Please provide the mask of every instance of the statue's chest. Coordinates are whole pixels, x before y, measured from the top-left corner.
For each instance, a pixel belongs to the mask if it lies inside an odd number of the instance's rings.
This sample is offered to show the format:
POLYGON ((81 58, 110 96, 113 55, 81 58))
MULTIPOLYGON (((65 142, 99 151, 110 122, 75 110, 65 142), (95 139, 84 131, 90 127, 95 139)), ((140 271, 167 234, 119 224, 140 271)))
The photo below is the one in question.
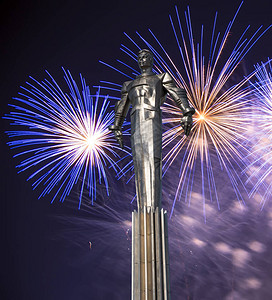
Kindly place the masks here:
POLYGON ((129 92, 128 96, 132 103, 132 105, 139 104, 142 102, 147 104, 154 105, 157 98, 160 93, 161 87, 161 83, 157 76, 156 75, 154 76, 149 76, 145 78, 138 78, 133 81, 129 87, 129 92))

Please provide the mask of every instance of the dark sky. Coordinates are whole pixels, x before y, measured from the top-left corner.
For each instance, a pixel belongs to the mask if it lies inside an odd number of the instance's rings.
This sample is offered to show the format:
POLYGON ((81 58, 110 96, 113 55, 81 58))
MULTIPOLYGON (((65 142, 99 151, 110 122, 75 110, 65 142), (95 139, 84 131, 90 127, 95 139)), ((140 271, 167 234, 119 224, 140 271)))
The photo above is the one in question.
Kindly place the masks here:
MULTIPOLYGON (((56 299, 77 300, 94 299, 117 300, 129 299, 130 285, 130 254, 127 250, 130 246, 124 229, 116 217, 111 223, 110 218, 101 220, 92 212, 77 211, 76 206, 56 203, 50 204, 50 196, 37 201, 39 191, 32 191, 31 183, 26 181, 28 174, 17 174, 16 169, 19 160, 13 159, 13 153, 6 144, 7 138, 3 132, 9 128, 8 121, 1 120, 1 281, 0 298, 5 300, 22 299, 32 300, 37 299, 52 300, 56 299), (90 253, 88 241, 93 239, 97 241, 90 253), (94 218, 89 224, 87 218, 94 218), (106 241, 112 240, 113 245, 106 241)), ((126 42, 123 32, 134 35, 136 30, 144 33, 150 27, 164 43, 172 47, 173 39, 170 29, 168 14, 173 13, 175 3, 179 6, 180 12, 184 11, 189 3, 194 25, 198 28, 201 24, 211 25, 216 9, 219 13, 219 26, 223 30, 228 22, 233 16, 240 3, 239 1, 160 1, 139 0, 135 1, 59 1, 1 1, 0 7, 1 65, 1 117, 9 111, 8 105, 17 94, 20 88, 31 75, 40 80, 45 78, 45 68, 57 79, 62 80, 61 66, 69 69, 75 77, 82 73, 90 85, 98 84, 100 80, 124 80, 98 62, 100 59, 112 64, 121 55, 120 44, 126 42)), ((256 29, 261 25, 270 26, 272 11, 269 1, 245 1, 235 24, 236 30, 241 30, 249 24, 256 29)), ((249 70, 253 70, 253 65, 271 56, 272 42, 270 30, 259 42, 248 55, 245 65, 249 70)), ((122 220, 130 220, 129 205, 125 204, 122 220)), ((190 299, 211 299, 207 296, 194 298, 191 292, 190 299)), ((203 270, 203 276, 207 276, 208 266, 203 270)), ((215 266, 212 261, 208 265, 211 269, 215 266)), ((256 299, 271 299, 266 291, 267 298, 253 298, 256 299)))

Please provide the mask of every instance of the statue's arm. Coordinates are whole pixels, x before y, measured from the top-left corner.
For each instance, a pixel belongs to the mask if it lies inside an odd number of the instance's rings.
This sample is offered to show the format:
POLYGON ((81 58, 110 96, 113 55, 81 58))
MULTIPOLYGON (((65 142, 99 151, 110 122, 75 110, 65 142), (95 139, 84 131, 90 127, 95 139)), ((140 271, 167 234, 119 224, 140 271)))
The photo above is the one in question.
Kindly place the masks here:
POLYGON ((115 135, 115 137, 121 148, 123 148, 123 144, 122 131, 121 131, 123 123, 128 112, 130 105, 129 99, 128 96, 128 92, 127 87, 129 82, 125 82, 123 85, 121 92, 121 100, 117 101, 117 102, 115 106, 115 115, 114 124, 109 127, 109 130, 113 131, 115 135))
POLYGON ((184 129, 184 133, 188 136, 192 127, 193 119, 192 121, 192 116, 195 112, 195 110, 192 106, 191 108, 188 101, 187 95, 185 90, 181 88, 178 88, 175 83, 171 76, 167 73, 165 73, 162 79, 163 88, 164 88, 166 93, 168 93, 175 102, 180 109, 181 109, 183 116, 181 120, 181 125, 184 129))

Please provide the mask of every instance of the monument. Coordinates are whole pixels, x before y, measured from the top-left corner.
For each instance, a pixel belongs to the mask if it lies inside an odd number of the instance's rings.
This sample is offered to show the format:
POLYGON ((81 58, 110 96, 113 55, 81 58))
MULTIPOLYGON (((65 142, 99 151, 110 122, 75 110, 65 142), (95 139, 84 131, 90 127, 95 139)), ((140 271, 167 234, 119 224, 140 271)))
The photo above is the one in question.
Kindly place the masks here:
POLYGON ((119 145, 123 148, 123 141, 121 127, 131 105, 131 145, 135 174, 135 180, 138 210, 132 213, 132 290, 131 294, 132 300, 169 300, 170 298, 167 219, 167 213, 161 206, 162 185, 161 187, 162 169, 162 120, 160 107, 163 103, 168 93, 181 110, 183 115, 181 122, 185 135, 189 135, 192 125, 192 116, 195 111, 189 104, 185 90, 177 87, 168 73, 156 74, 152 71, 153 63, 153 55, 151 51, 144 49, 138 53, 138 62, 141 73, 135 80, 124 82, 121 92, 121 100, 116 103, 114 124, 108 128, 114 133, 119 145))

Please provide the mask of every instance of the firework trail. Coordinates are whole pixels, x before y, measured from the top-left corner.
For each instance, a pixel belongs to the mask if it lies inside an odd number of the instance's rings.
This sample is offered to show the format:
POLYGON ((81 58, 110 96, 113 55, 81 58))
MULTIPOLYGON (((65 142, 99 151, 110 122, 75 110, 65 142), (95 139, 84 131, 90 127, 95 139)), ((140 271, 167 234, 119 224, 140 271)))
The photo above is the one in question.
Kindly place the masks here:
POLYGON ((96 197, 96 185, 104 182, 108 194, 107 166, 112 167, 115 171, 119 170, 114 160, 120 159, 116 151, 118 146, 114 139, 113 135, 107 128, 113 121, 114 116, 113 112, 107 113, 109 102, 107 97, 99 95, 99 89, 95 96, 91 96, 90 89, 81 75, 81 91, 69 72, 63 70, 69 93, 65 93, 49 73, 50 79, 39 82, 30 76, 33 83, 26 82, 28 88, 22 87, 16 104, 10 105, 14 110, 4 117, 12 121, 11 125, 17 128, 6 132, 12 141, 8 142, 9 147, 18 151, 14 157, 22 157, 21 161, 18 166, 20 172, 32 170, 29 180, 34 180, 33 189, 42 186, 41 198, 52 191, 53 195, 52 203, 58 196, 62 202, 70 193, 74 185, 80 185, 79 202, 80 207, 84 189, 87 187, 92 204, 96 197))
MULTIPOLYGON (((244 189, 244 185, 240 177, 240 172, 243 168, 243 158, 249 151, 244 145, 248 139, 246 135, 247 129, 250 123, 248 102, 250 101, 250 90, 248 82, 255 72, 233 84, 232 77, 238 66, 249 51, 260 38, 269 28, 265 29, 259 28, 251 34, 249 33, 250 25, 245 29, 239 37, 235 45, 227 56, 227 41, 231 34, 232 27, 242 4, 241 4, 222 35, 216 30, 217 12, 214 20, 212 33, 208 38, 204 37, 204 28, 201 26, 200 43, 195 43, 196 38, 193 32, 189 7, 185 13, 186 26, 183 26, 176 6, 176 21, 170 15, 170 21, 178 48, 184 73, 175 63, 176 59, 172 59, 154 33, 149 29, 153 42, 151 43, 138 33, 139 43, 126 34, 126 36, 132 44, 131 48, 121 44, 121 50, 135 62, 137 62, 137 52, 144 47, 148 47, 154 54, 155 61, 154 72, 158 73, 167 72, 172 76, 179 87, 185 87, 190 103, 196 110, 191 136, 187 140, 180 125, 181 113, 170 97, 163 108, 163 122, 168 130, 163 134, 164 161, 163 170, 165 174, 171 165, 181 163, 179 178, 172 208, 171 216, 177 200, 184 196, 189 205, 194 185, 195 175, 199 170, 201 179, 198 185, 202 189, 203 211, 205 217, 205 209, 206 197, 216 200, 219 209, 220 209, 214 169, 215 162, 219 161, 221 169, 228 176, 239 203, 244 201, 240 189, 244 189), (203 43, 210 38, 210 44, 208 48, 203 43)), ((126 71, 120 71, 120 73, 131 79, 140 73, 129 64, 118 60, 122 67, 127 67, 126 71)), ((131 163, 126 165, 124 173, 133 167, 131 163)), ((104 64, 118 71, 115 67, 102 62, 104 64)))
POLYGON ((250 174, 250 179, 257 179, 255 185, 250 194, 252 196, 258 191, 264 194, 260 202, 262 209, 266 202, 271 197, 272 187, 271 179, 272 173, 272 71, 271 60, 267 60, 269 61, 256 66, 256 81, 251 83, 254 99, 254 104, 252 110, 252 118, 254 121, 254 127, 251 141, 253 144, 252 153, 248 156, 253 160, 245 170, 250 174))

